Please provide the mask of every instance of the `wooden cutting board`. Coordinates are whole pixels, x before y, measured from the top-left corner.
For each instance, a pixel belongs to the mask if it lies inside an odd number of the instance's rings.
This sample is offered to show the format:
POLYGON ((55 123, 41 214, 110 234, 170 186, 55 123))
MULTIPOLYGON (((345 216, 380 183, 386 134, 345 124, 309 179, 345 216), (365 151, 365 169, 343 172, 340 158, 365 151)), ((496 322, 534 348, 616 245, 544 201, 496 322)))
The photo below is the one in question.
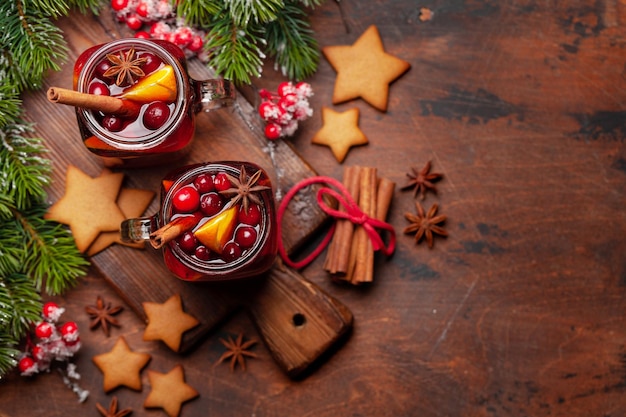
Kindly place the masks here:
MULTIPOLYGON (((184 334, 181 351, 190 349, 205 337, 238 308, 247 308, 261 336, 278 365, 290 376, 300 376, 352 327, 352 314, 344 305, 295 272, 278 265, 259 279, 222 283, 189 283, 178 280, 164 267, 161 252, 150 249, 140 250, 115 245, 92 257, 91 261, 115 290, 142 319, 146 318, 141 304, 146 301, 163 302, 176 293, 180 295, 186 311, 196 317, 202 324, 184 334)), ((126 174, 124 186, 158 191, 161 179, 171 170, 191 163, 226 160, 244 160, 256 163, 267 171, 275 188, 285 192, 299 181, 314 175, 314 171, 285 141, 277 141, 272 158, 268 150, 268 143, 263 134, 263 124, 254 107, 240 95, 234 108, 197 114, 196 137, 187 158, 165 166, 121 171, 126 174)), ((26 97, 30 104, 29 120, 37 123, 38 130, 50 149, 53 161, 53 184, 49 193, 51 202, 59 198, 65 188, 62 180, 68 165, 73 164, 96 177, 103 163, 87 151, 81 143, 73 108, 47 102, 44 91, 51 85, 71 89, 72 69, 71 63, 48 78, 42 92, 34 92, 26 97)), ((298 194, 283 219, 285 248, 292 253, 325 224, 326 218, 315 202, 315 188, 298 194)), ((72 39, 85 41, 71 45, 70 60, 75 59, 85 48, 112 40, 109 32, 116 29, 114 24, 104 31, 98 31, 96 26, 107 20, 97 19, 97 25, 87 17, 60 22, 60 26, 72 39)), ((196 79, 210 79, 214 75, 199 61, 189 61, 190 75, 196 79)), ((145 213, 152 216, 158 209, 158 196, 145 213)))

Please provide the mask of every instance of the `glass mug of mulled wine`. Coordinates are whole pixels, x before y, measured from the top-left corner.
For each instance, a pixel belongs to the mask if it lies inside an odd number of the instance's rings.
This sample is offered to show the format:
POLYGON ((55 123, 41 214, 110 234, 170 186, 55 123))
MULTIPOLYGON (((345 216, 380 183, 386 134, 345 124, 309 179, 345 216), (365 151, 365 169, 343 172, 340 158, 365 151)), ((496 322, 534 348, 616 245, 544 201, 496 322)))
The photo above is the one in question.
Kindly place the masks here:
POLYGON ((255 164, 248 162, 225 161, 203 163, 185 166, 166 175, 161 182, 160 210, 153 216, 125 220, 121 226, 121 239, 128 242, 149 240, 155 249, 162 249, 166 266, 177 277, 186 281, 219 281, 257 276, 271 268, 277 253, 277 228, 274 199, 270 180, 266 172, 255 164))
POLYGON ((131 38, 118 40, 89 48, 80 55, 75 63, 73 77, 73 88, 80 93, 87 93, 86 98, 93 103, 75 106, 79 128, 84 144, 91 152, 104 158, 108 165, 140 166, 171 162, 173 157, 184 154, 194 135, 196 114, 203 110, 208 111, 232 105, 235 101, 235 87, 230 81, 221 79, 195 80, 188 75, 186 58, 183 51, 173 43, 161 40, 131 38), (111 108, 100 103, 109 100, 111 108), (110 98, 120 99, 113 102, 110 98))

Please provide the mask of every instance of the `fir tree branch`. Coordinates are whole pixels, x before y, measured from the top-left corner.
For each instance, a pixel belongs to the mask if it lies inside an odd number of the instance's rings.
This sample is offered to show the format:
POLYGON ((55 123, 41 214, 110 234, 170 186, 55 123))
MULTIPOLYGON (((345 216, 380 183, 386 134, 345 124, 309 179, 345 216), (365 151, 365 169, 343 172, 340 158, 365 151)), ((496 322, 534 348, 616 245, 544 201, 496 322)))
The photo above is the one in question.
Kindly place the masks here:
POLYGON ((8 196, 14 201, 17 210, 28 208, 33 200, 40 200, 45 197, 44 187, 49 184, 49 175, 51 171, 51 164, 49 160, 41 156, 46 150, 41 139, 28 137, 25 134, 34 132, 33 125, 18 122, 4 127, 0 132, 0 172, 6 173, 0 185, 0 194, 8 196))
POLYGON ((262 36, 263 30, 260 25, 250 24, 245 29, 238 27, 227 12, 224 11, 215 17, 210 31, 207 35, 207 42, 204 48, 210 52, 208 64, 226 79, 231 79, 238 83, 251 83, 251 76, 260 77, 265 56, 257 44, 259 40, 263 40, 262 36))
POLYGON ((0 380, 3 375, 7 373, 18 364, 16 359, 20 352, 20 351, 15 348, 17 344, 17 340, 9 335, 7 331, 1 328, 0 329, 0 380))
POLYGON ((43 77, 48 70, 59 71, 61 63, 66 60, 68 49, 61 30, 52 23, 49 18, 35 11, 26 11, 22 6, 22 0, 8 0, 0 3, 0 25, 3 29, 0 40, 1 49, 11 62, 23 72, 21 81, 20 90, 30 88, 40 88, 43 77))
POLYGON ((266 23, 275 19, 283 6, 283 0, 226 0, 225 2, 227 9, 232 17, 235 25, 241 27, 246 27, 250 24, 266 23))
POLYGON ((276 65, 284 75, 293 80, 301 80, 311 75, 316 71, 319 60, 319 52, 317 42, 306 18, 306 12, 295 2, 287 1, 284 8, 276 19, 267 25, 266 34, 268 54, 275 57, 276 65))
POLYGON ((16 340, 20 339, 29 329, 31 324, 41 319, 42 302, 39 294, 32 285, 31 280, 24 274, 15 273, 7 276, 0 277, 0 311, 10 313, 0 316, 0 329, 3 330, 16 340))
MULTIPOLYGON (((0 79, 5 80, 0 86, 0 129, 4 128, 7 125, 18 118, 21 112, 21 100, 19 99, 18 86, 12 83, 10 79, 3 70, 1 62, 0 63, 0 79)), ((2 61, 2 56, 0 53, 0 61, 2 61)))
POLYGON ((177 15, 183 17, 187 23, 194 26, 205 27, 205 28, 209 26, 214 16, 219 14, 222 10, 223 2, 218 0, 190 0, 179 2, 177 8, 177 15))
POLYGON ((64 0, 16 0, 17 9, 22 8, 23 12, 19 14, 37 14, 44 15, 55 18, 68 14, 69 8, 68 3, 64 0))
POLYGON ((78 279, 86 274, 86 267, 90 264, 77 249, 73 238, 66 228, 61 224, 43 219, 43 215, 46 210, 46 206, 40 205, 18 217, 24 231, 25 247, 25 254, 23 268, 31 278, 36 289, 40 290, 44 287, 45 292, 53 295, 60 294, 75 285, 78 279))

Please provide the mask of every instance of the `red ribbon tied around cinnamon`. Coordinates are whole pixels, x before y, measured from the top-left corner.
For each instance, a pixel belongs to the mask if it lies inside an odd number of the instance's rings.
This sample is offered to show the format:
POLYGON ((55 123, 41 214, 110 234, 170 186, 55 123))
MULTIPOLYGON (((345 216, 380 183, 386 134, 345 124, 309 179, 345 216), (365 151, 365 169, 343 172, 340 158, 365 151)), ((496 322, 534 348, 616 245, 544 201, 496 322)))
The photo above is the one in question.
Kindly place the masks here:
POLYGON ((332 225, 326 236, 314 250, 302 260, 298 261, 291 260, 285 249, 282 238, 282 219, 291 200, 301 189, 314 184, 322 184, 328 186, 319 189, 316 196, 317 203, 324 212, 335 219, 344 219, 363 227, 372 243, 372 247, 375 251, 379 250, 389 257, 395 251, 395 230, 389 223, 373 218, 364 213, 341 182, 333 178, 320 176, 303 179, 288 191, 279 206, 277 213, 278 253, 285 264, 296 269, 301 269, 313 261, 325 248, 332 238, 336 224, 336 220, 332 225), (327 195, 334 198, 345 211, 341 211, 328 206, 323 197, 327 195), (378 230, 389 232, 389 242, 386 246, 378 230))

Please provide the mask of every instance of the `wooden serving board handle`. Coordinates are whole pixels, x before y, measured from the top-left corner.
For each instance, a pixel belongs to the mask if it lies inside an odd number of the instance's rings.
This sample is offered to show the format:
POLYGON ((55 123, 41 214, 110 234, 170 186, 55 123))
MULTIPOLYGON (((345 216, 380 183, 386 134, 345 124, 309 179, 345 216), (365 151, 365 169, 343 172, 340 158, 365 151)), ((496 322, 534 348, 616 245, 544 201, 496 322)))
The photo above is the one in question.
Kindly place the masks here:
POLYGON ((295 271, 278 263, 272 269, 261 287, 257 289, 248 306, 251 317, 265 344, 276 362, 289 377, 299 377, 311 369, 313 365, 351 330, 353 319, 351 311, 343 304, 303 277, 295 271))

